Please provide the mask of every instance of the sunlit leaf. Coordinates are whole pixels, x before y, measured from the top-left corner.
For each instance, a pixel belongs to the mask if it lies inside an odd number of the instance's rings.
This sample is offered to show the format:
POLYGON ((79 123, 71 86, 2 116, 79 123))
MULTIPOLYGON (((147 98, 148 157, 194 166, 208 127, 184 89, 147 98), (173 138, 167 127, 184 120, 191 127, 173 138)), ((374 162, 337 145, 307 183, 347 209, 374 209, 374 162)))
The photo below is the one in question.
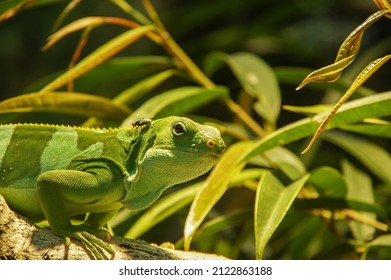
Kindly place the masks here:
POLYGON ((302 88, 307 84, 311 82, 333 82, 337 80, 340 76, 343 70, 352 63, 355 57, 355 55, 351 55, 351 56, 346 57, 330 65, 324 67, 320 69, 316 70, 308 75, 296 89, 296 90, 300 90, 302 88))
POLYGON ((135 23, 121 18, 111 17, 86 17, 74 21, 53 34, 48 38, 48 42, 46 44, 43 48, 43 50, 46 50, 52 46, 60 40, 66 36, 74 32, 85 29, 89 28, 93 28, 105 24, 115 24, 125 26, 131 28, 136 28, 140 26, 135 23))
MULTIPOLYGON (((104 63, 86 73, 75 81, 75 86, 78 92, 91 92, 112 95, 123 90, 123 83, 133 84, 147 77, 159 72, 173 67, 172 61, 169 57, 159 56, 131 56, 129 57, 115 57, 108 60, 104 63)), ((42 78, 36 81, 23 90, 24 93, 40 91, 39 90, 51 81, 63 74, 66 71, 60 71, 42 78)))
POLYGON ((391 18, 391 6, 388 2, 388 0, 373 0, 375 3, 379 8, 380 9, 389 11, 387 12, 389 13, 385 15, 386 17, 391 18))
POLYGON ((271 173, 267 172, 261 178, 258 187, 256 197, 254 218, 255 222, 256 258, 261 259, 263 255, 264 248, 272 235, 284 217, 298 193, 309 177, 309 174, 299 179, 286 187, 275 177, 271 173))
MULTIPOLYGON (((279 82, 283 84, 288 84, 294 86, 301 83, 311 69, 298 67, 290 67, 286 66, 284 67, 273 67, 274 72, 277 77, 279 82)), ((341 76, 338 80, 332 83, 310 83, 305 86, 310 89, 314 89, 318 91, 322 91, 333 90, 340 92, 346 92, 349 88, 351 84, 351 80, 343 76, 341 76)), ((374 89, 368 88, 364 86, 359 87, 355 93, 359 96, 366 96, 371 95, 377 93, 374 89)))
POLYGON ((117 37, 106 43, 97 49, 92 53, 86 57, 77 64, 75 66, 58 77, 53 81, 44 87, 40 92, 45 92, 52 91, 59 88, 81 76, 92 69, 98 65, 102 63, 122 50, 137 40, 141 37, 152 31, 156 27, 152 26, 142 26, 125 32, 117 37))
POLYGON ((191 241, 196 231, 211 209, 222 196, 228 188, 230 180, 243 169, 246 163, 240 162, 241 155, 252 147, 253 142, 246 142, 239 142, 231 146, 224 154, 207 179, 204 186, 197 194, 192 204, 185 223, 184 232, 184 246, 185 250, 189 250, 191 241))
POLYGON ((93 116, 106 119, 114 119, 121 120, 125 118, 130 114, 130 110, 126 106, 113 103, 112 100, 100 96, 71 92, 49 92, 44 94, 36 93, 27 94, 8 99, 4 101, 0 102, 0 113, 14 113, 37 112, 52 112, 78 115, 83 116, 93 116))
POLYGON ((312 115, 324 112, 331 109, 332 107, 332 105, 328 104, 318 104, 320 105, 306 106, 297 106, 285 105, 284 104, 283 109, 291 112, 303 114, 308 115, 312 115))
POLYGON ((0 22, 1 22, 10 18, 11 18, 23 10, 27 8, 33 7, 50 4, 63 1, 65 0, 9 0, 7 1, 2 1, 2 3, 0 3, 0 22))
POLYGON ((391 234, 384 234, 365 244, 367 248, 378 247, 391 247, 391 234))
MULTIPOLYGON (((367 118, 373 118, 391 115, 391 92, 384 93, 375 95, 348 102, 337 112, 330 122, 327 128, 328 129, 348 124, 355 123, 367 118)), ((253 149, 246 154, 242 155, 244 160, 249 160, 250 158, 276 146, 285 145, 292 142, 309 136, 315 132, 319 123, 317 120, 322 120, 326 114, 322 113, 313 117, 300 120, 285 126, 271 133, 257 142, 253 149)))
MULTIPOLYGON (((342 163, 342 168, 348 189, 347 198, 354 200, 359 200, 370 204, 374 203, 374 195, 371 180, 369 176, 354 166, 348 161, 344 160, 342 163)), ((376 230, 375 228, 368 226, 356 221, 350 221, 349 226, 351 230, 354 237, 359 240, 366 241, 371 240, 376 230)), ((376 214, 361 212, 363 213, 359 213, 364 217, 368 219, 376 220, 376 214)))
POLYGON ((76 7, 83 1, 79 0, 74 0, 70 1, 66 7, 65 7, 57 18, 53 26, 53 30, 57 30, 65 19, 72 11, 76 9, 76 7))
POLYGON ((370 16, 359 26, 352 32, 349 35, 342 44, 339 49, 335 62, 332 64, 324 67, 309 74, 296 89, 299 90, 307 84, 311 82, 332 82, 338 79, 345 68, 351 63, 357 55, 361 44, 361 41, 364 31, 388 12, 383 10, 375 13, 370 16))
POLYGON ((366 66, 356 78, 353 82, 351 86, 345 94, 341 97, 337 103, 326 116, 321 123, 318 128, 307 147, 303 151, 302 153, 306 153, 311 147, 315 141, 324 130, 332 118, 340 108, 350 97, 368 78, 372 76, 375 71, 377 70, 385 63, 390 59, 391 59, 391 55, 388 55, 381 58, 375 60, 366 66))

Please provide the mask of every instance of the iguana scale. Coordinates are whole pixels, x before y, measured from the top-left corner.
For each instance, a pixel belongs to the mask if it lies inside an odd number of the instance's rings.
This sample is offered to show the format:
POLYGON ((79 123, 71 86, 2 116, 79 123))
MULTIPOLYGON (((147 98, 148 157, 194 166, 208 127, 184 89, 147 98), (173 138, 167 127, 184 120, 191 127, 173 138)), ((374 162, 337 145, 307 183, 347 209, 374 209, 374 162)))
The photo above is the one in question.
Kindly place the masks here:
POLYGON ((131 128, 101 129, 35 124, 13 124, 0 126, 0 192, 12 209, 34 221, 47 220, 54 233, 66 237, 68 247, 71 237, 78 239, 98 258, 102 258, 99 248, 103 248, 114 257, 114 253, 110 246, 95 236, 94 228, 103 226, 118 210, 124 206, 132 210, 143 210, 157 200, 164 190, 171 186, 191 180, 209 171, 217 162, 225 147, 219 132, 215 127, 202 125, 183 117, 169 117, 156 120, 137 121, 131 128), (86 223, 82 225, 72 225, 70 219, 73 215, 89 213, 86 223))

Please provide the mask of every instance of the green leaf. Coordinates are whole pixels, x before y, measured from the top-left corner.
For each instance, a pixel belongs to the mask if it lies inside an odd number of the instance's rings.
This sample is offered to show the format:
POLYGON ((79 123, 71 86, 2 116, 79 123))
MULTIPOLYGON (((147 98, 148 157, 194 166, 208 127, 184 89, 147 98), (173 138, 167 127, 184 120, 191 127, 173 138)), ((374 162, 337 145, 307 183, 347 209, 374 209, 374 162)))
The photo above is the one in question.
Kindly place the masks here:
POLYGON ((265 120, 274 125, 277 120, 280 111, 281 101, 281 97, 280 90, 277 79, 271 67, 264 61, 256 55, 249 53, 236 53, 229 55, 219 52, 215 52, 208 56, 207 65, 207 71, 212 71, 218 61, 224 61, 230 68, 243 87, 245 91, 257 100, 254 106, 255 109, 265 120))
POLYGON ((360 134, 391 139, 391 123, 378 124, 370 123, 362 123, 358 124, 354 124, 346 125, 339 127, 343 130, 351 132, 360 133, 360 134))
POLYGON ((127 31, 106 43, 97 49, 89 55, 82 60, 72 68, 67 71, 63 74, 58 77, 53 81, 40 90, 41 93, 55 90, 76 79, 105 61, 136 41, 141 37, 150 32, 156 27, 152 26, 141 26, 127 31))
POLYGON ((2 1, 0 4, 0 22, 1 22, 10 18, 14 16, 22 10, 27 8, 56 3, 58 2, 62 2, 65 0, 37 0, 33 1, 19 0, 5 0, 7 1, 2 1))
MULTIPOLYGON (((347 185, 348 189, 347 198, 349 199, 361 201, 370 204, 374 203, 374 195, 371 180, 369 176, 354 166, 348 161, 344 160, 342 163, 342 168, 347 185)), ((364 241, 371 240, 376 231, 375 228, 363 224, 355 221, 349 221, 349 226, 355 239, 364 241)), ((376 220, 376 214, 362 212, 361 215, 367 219, 376 220)))
POLYGON ((212 208, 225 192, 229 186, 230 181, 244 168, 245 164, 246 163, 240 162, 241 155, 252 147, 253 142, 242 141, 231 146, 224 154, 207 179, 204 186, 197 194, 192 204, 185 223, 184 232, 184 246, 185 250, 189 250, 191 241, 197 229, 212 208))
POLYGON ((257 189, 255 207, 255 229, 256 251, 256 255, 257 259, 261 259, 266 245, 272 235, 286 214, 301 188, 309 178, 309 173, 286 187, 275 177, 269 172, 267 172, 262 176, 257 189))
MULTIPOLYGON (((297 86, 305 77, 312 69, 295 67, 274 67, 273 70, 276 75, 279 82, 282 83, 297 86)), ((336 81, 332 83, 312 83, 305 86, 309 88, 321 91, 335 90, 342 93, 348 90, 350 86, 352 81, 342 76, 336 81)), ((356 94, 360 96, 366 96, 371 95, 377 93, 373 89, 362 86, 356 90, 356 94)))
MULTIPOLYGON (((300 90, 302 88, 307 84, 313 82, 333 82, 337 80, 340 76, 343 70, 352 63, 355 57, 355 55, 351 55, 349 56, 344 58, 330 65, 324 67, 320 69, 314 71, 308 75, 296 89, 296 90, 300 90)), ((361 37, 360 40, 361 42, 361 37)))
POLYGON ((289 150, 283 147, 276 147, 272 149, 265 152, 265 156, 273 163, 274 167, 281 171, 291 180, 296 180, 301 177, 307 173, 306 169, 303 163, 299 157, 295 154, 289 150))
MULTIPOLYGON (((358 122, 366 118, 373 118, 391 115, 391 92, 386 92, 348 102, 342 107, 332 119, 328 125, 327 129, 338 127, 344 125, 358 122)), ((307 118, 294 122, 279 129, 271 133, 257 142, 253 149, 246 154, 243 154, 243 160, 248 160, 257 155, 262 153, 267 150, 277 146, 285 145, 292 142, 309 136, 315 132, 318 126, 318 121, 324 118, 325 114, 321 113, 313 117, 307 118)))
MULTIPOLYGON (((162 56, 133 56, 131 57, 115 57, 96 67, 79 78, 75 81, 75 88, 80 92, 90 92, 99 93, 106 96, 111 96, 123 90, 123 84, 134 84, 145 78, 173 67, 172 59, 162 56)), ((44 77, 36 81, 23 90, 25 93, 38 91, 47 84, 64 73, 66 71, 60 71, 44 77)))
POLYGON ((359 137, 355 135, 350 135, 345 133, 337 132, 330 132, 324 135, 324 139, 338 146, 352 155, 359 160, 370 170, 379 178, 386 183, 391 184, 391 157, 389 151, 385 149, 380 146, 373 143, 364 138, 359 137))
POLYGON ((331 167, 325 166, 316 169, 312 171, 308 183, 314 186, 321 196, 337 197, 344 198, 347 192, 347 187, 341 173, 337 170, 331 167))
POLYGON ((340 77, 342 71, 351 63, 357 55, 361 44, 361 41, 364 31, 375 22, 385 15, 388 11, 378 11, 373 14, 365 20, 363 24, 359 25, 354 31, 352 31, 342 44, 338 52, 335 62, 332 64, 324 67, 309 74, 298 87, 297 89, 300 89, 310 82, 332 82, 336 80, 340 77))
POLYGON ((378 247, 391 247, 391 234, 384 234, 365 244, 367 248, 378 247))
POLYGON ((126 125, 134 119, 142 117, 149 117, 160 118, 172 115, 180 115, 200 107, 203 105, 228 95, 227 89, 223 87, 217 87, 210 89, 189 86, 187 87, 173 89, 158 95, 152 98, 147 101, 135 111, 131 114, 129 118, 125 121, 123 125, 126 125))
POLYGON ((350 88, 346 92, 338 101, 337 103, 325 117, 322 121, 307 147, 303 150, 302 154, 309 150, 312 145, 318 137, 325 129, 327 125, 335 114, 340 108, 350 97, 368 78, 372 76, 375 71, 376 71, 385 63, 390 59, 391 59, 391 55, 388 55, 381 58, 374 60, 363 69, 353 82, 350 88))
POLYGON ((42 112, 50 112, 70 114, 85 116, 93 116, 106 119, 112 119, 121 120, 125 118, 130 114, 130 110, 124 105, 114 103, 109 99, 103 97, 81 93, 69 92, 49 92, 44 94, 38 93, 32 93, 19 96, 0 102, 0 114, 9 113, 42 112))
POLYGON ((321 113, 331 109, 332 107, 332 105, 328 104, 317 104, 319 105, 307 106, 297 106, 285 105, 284 104, 283 109, 291 112, 303 114, 308 115, 312 115, 321 113))

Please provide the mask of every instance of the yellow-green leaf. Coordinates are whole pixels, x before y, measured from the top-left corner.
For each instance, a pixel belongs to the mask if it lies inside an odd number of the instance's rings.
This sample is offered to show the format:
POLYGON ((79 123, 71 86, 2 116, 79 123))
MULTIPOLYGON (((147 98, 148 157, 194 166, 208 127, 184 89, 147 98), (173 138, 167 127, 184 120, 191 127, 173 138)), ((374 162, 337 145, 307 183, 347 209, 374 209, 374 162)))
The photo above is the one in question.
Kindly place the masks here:
POLYGON ((67 71, 63 74, 58 77, 53 81, 44 87, 40 92, 42 93, 52 91, 57 89, 76 79, 97 66, 116 54, 137 40, 141 37, 152 31, 156 27, 152 26, 142 26, 123 33, 100 47, 93 52, 82 60, 72 68, 67 71))
POLYGON ((286 187, 273 175, 269 172, 266 172, 261 178, 257 190, 256 196, 254 220, 255 224, 256 255, 256 259, 261 259, 266 245, 275 230, 281 222, 297 195, 302 187, 308 179, 310 175, 308 174, 302 177, 286 187))
POLYGON ((320 69, 314 71, 308 75, 296 89, 297 90, 301 89, 302 88, 307 84, 311 82, 333 82, 339 78, 341 74, 341 73, 349 64, 353 62, 355 55, 351 55, 336 62, 330 65, 324 67, 320 69))
MULTIPOLYGON (((347 160, 342 160, 342 168, 344 175, 347 187, 348 187, 347 199, 361 201, 369 204, 373 204, 375 202, 373 188, 371 180, 368 174, 365 173, 357 168, 347 160)), ((361 223, 356 221, 349 221, 349 226, 355 239, 363 241, 367 241, 372 239, 374 235, 376 230, 375 228, 361 223)), ((361 216, 371 220, 376 220, 376 214, 371 213, 361 212, 361 216)))
POLYGON ((375 22, 389 12, 387 11, 383 10, 375 13, 370 16, 360 25, 352 32, 349 35, 342 44, 339 49, 335 62, 332 64, 324 67, 309 74, 296 89, 299 90, 307 84, 311 82, 332 82, 338 79, 343 71, 354 59, 358 53, 361 43, 361 41, 364 31, 375 22))
POLYGON ((391 6, 388 2, 387 0, 373 0, 375 3, 379 8, 379 9, 383 10, 387 10, 388 12, 389 13, 385 15, 386 17, 391 18, 391 6))
POLYGON ((345 102, 346 102, 355 91, 385 63, 391 58, 391 54, 375 60, 368 64, 360 73, 353 82, 349 89, 346 92, 340 99, 337 103, 326 116, 321 123, 318 128, 307 147, 303 150, 302 154, 306 153, 311 147, 315 141, 324 130, 331 119, 345 102))
POLYGON ((93 116, 101 118, 122 120, 130 114, 130 110, 124 105, 113 103, 110 99, 98 96, 80 93, 70 92, 49 92, 44 94, 38 93, 32 93, 19 96, 5 100, 0 103, 0 114, 9 113, 42 112, 50 112, 72 114, 83 116, 93 116))
POLYGON ((239 142, 231 146, 224 154, 206 181, 204 186, 197 194, 192 204, 185 223, 184 232, 184 246, 185 250, 189 250, 191 241, 197 229, 212 208, 225 192, 227 189, 232 178, 244 168, 245 164, 241 159, 243 154, 253 147, 253 142, 243 141, 244 142, 239 142))

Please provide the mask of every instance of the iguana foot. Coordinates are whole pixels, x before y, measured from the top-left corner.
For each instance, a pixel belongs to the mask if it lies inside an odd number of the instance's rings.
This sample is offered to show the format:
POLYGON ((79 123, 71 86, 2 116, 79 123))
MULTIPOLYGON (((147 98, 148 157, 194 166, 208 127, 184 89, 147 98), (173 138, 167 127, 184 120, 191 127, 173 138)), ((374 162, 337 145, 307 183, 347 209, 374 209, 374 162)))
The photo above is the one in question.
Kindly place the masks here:
POLYGON ((109 244, 103 240, 97 237, 96 235, 100 236, 104 234, 107 240, 110 240, 111 236, 108 231, 104 228, 97 228, 99 229, 89 227, 88 225, 83 224, 76 226, 72 225, 72 230, 69 235, 65 239, 65 259, 69 258, 68 257, 69 247, 71 243, 71 238, 77 239, 83 244, 86 249, 94 258, 98 260, 103 260, 108 258, 105 252, 109 254, 112 261, 115 256, 115 252, 109 244))

